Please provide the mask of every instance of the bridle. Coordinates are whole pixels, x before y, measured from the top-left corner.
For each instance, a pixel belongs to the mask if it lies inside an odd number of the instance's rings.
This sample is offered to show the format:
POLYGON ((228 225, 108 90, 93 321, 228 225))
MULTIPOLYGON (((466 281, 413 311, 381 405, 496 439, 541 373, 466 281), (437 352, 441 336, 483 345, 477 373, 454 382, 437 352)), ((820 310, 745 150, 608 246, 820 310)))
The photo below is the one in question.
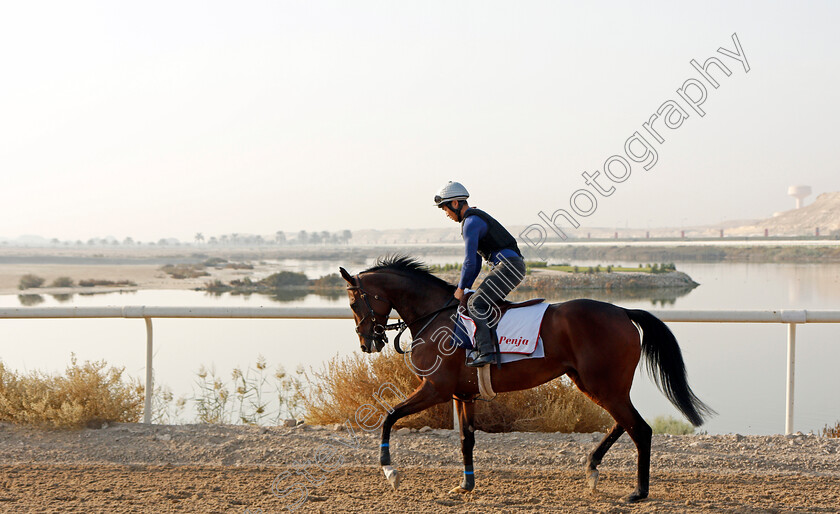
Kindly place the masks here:
MULTIPOLYGON (((359 291, 361 299, 363 300, 367 310, 358 322, 355 329, 356 333, 364 338, 373 340, 379 350, 389 342, 385 331, 400 329, 406 324, 401 321, 391 324, 383 324, 378 322, 376 318, 377 314, 371 305, 368 297, 372 296, 374 300, 384 302, 388 304, 388 309, 385 315, 386 319, 392 309, 392 305, 386 300, 380 297, 376 294, 372 294, 364 290, 361 283, 361 278, 358 274, 354 277, 356 284, 347 287, 347 291, 359 291), (367 334, 362 333, 361 326, 368 318, 369 316, 373 322, 371 333, 367 334)), ((351 310, 355 311, 354 306, 356 301, 351 304, 351 310)))
MULTIPOLYGON (((389 324, 379 323, 376 319, 377 314, 372 307, 367 296, 372 296, 374 300, 388 303, 388 309, 385 315, 386 319, 393 307, 390 302, 376 294, 371 294, 363 289, 360 275, 355 275, 355 285, 346 286, 348 291, 358 291, 368 311, 360 319, 355 328, 356 333, 364 338, 373 340, 379 351, 388 343, 386 331, 391 330, 400 330, 394 341, 395 350, 401 354, 405 353, 399 345, 399 340, 404 331, 411 325, 424 319, 431 317, 413 337, 417 338, 442 312, 458 305, 452 305, 454 298, 450 299, 443 307, 419 317, 409 323, 402 320, 389 324), (370 334, 362 334, 361 326, 369 316, 373 321, 373 326, 370 334)), ((354 306, 356 302, 351 303, 351 310, 355 311, 354 306)))

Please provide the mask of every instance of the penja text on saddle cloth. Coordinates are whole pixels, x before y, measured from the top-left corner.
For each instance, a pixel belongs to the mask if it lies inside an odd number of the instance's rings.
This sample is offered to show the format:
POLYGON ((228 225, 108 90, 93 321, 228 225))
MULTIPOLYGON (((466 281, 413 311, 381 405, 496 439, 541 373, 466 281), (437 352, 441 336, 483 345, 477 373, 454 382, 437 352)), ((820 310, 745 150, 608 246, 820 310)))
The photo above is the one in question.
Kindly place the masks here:
MULTIPOLYGON (((501 319, 496 327, 502 363, 512 362, 524 359, 544 357, 544 351, 540 335, 540 328, 544 314, 549 306, 548 302, 535 305, 508 310, 501 319)), ((469 349, 474 348, 474 339, 476 327, 474 321, 465 313, 459 310, 456 322, 454 341, 458 346, 469 349)))

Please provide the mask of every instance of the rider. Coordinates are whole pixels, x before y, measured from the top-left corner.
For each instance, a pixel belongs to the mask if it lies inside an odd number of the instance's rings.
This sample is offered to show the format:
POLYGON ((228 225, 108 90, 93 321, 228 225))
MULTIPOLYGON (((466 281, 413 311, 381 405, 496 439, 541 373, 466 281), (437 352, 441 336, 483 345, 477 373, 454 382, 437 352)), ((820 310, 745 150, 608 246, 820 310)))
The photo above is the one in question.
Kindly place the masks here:
POLYGON ((478 356, 472 354, 473 358, 467 362, 467 366, 480 367, 493 361, 495 346, 491 330, 499 321, 491 309, 523 280, 525 273, 525 264, 515 239, 501 224, 484 211, 469 206, 467 201, 469 194, 465 187, 457 182, 450 181, 439 191, 434 200, 437 206, 444 210, 448 218, 461 223, 461 230, 465 245, 465 257, 459 283, 454 295, 460 301, 464 294, 464 290, 472 286, 481 269, 482 258, 492 264, 493 268, 468 301, 468 310, 476 325, 476 332, 475 336, 478 356))

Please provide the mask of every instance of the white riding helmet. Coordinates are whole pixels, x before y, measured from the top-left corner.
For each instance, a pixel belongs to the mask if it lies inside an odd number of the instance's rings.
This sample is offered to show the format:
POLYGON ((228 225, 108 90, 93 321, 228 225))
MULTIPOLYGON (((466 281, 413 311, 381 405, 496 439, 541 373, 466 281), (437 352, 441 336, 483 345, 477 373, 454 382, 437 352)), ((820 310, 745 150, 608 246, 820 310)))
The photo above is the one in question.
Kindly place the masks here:
POLYGON ((443 204, 453 200, 464 200, 469 198, 469 193, 465 187, 461 183, 457 182, 449 181, 446 185, 442 187, 434 197, 435 204, 439 207, 443 204))

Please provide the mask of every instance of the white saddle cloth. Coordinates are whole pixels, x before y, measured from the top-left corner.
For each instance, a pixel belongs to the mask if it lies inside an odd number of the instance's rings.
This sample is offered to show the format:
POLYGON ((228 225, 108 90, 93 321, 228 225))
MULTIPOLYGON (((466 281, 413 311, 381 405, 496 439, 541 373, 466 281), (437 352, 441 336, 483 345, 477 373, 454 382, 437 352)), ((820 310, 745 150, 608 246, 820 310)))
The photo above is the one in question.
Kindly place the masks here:
MULTIPOLYGON (((496 330, 498 337, 502 363, 511 362, 527 358, 539 358, 544 357, 544 350, 540 336, 540 328, 544 314, 548 307, 548 302, 535 305, 508 310, 499 322, 496 330)), ((465 328, 471 344, 475 348, 475 335, 476 327, 474 321, 459 311, 461 322, 465 328)))

